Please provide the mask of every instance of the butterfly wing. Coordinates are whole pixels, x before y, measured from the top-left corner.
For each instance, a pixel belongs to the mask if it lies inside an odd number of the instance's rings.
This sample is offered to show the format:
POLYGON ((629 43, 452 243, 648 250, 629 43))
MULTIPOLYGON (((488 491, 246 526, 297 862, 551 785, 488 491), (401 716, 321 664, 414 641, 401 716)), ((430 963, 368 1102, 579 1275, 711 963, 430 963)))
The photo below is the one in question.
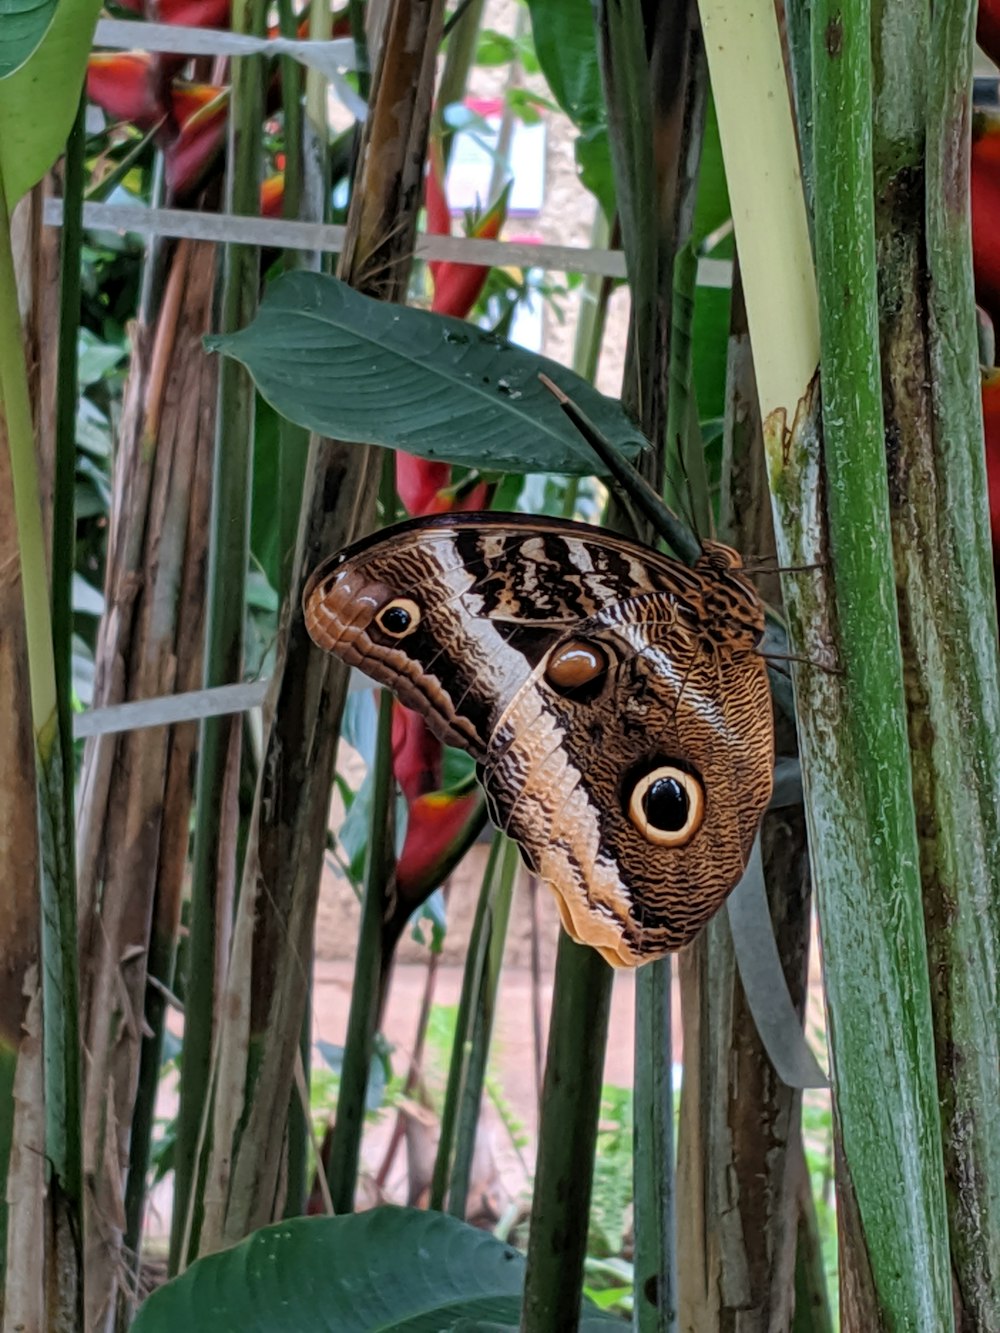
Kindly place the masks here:
POLYGON ((714 546, 695 570, 594 527, 524 516, 484 514, 416 520, 359 542, 316 569, 303 595, 307 629, 316 643, 390 688, 446 742, 466 749, 479 762, 495 822, 515 837, 530 864, 555 888, 564 925, 573 937, 597 947, 610 963, 634 965, 687 943, 738 882, 770 791, 773 756, 770 703, 764 662, 754 651, 763 628, 762 608, 732 554, 714 546), (675 776, 666 781, 667 805, 702 796, 697 828, 681 841, 650 840, 645 810, 651 799, 662 804, 659 785, 634 804, 637 787, 661 769, 675 776))
POLYGON ((720 643, 685 626, 664 594, 648 594, 600 612, 551 649, 548 662, 559 660, 565 643, 586 644, 608 668, 583 691, 557 688, 542 664, 499 721, 483 776, 493 819, 521 845, 530 864, 555 890, 564 926, 573 938, 597 948, 614 965, 635 965, 686 945, 716 911, 743 874, 760 819, 771 794, 773 758, 772 716, 765 664, 748 642, 720 643), (661 783, 667 791, 665 828, 658 828, 649 802, 661 783))

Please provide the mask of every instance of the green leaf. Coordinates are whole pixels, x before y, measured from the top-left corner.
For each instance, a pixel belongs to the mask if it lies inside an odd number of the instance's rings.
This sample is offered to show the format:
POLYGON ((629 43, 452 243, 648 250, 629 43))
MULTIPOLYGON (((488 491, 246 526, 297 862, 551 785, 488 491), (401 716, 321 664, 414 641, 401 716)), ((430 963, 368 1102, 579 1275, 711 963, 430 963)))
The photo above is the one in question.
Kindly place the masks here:
POLYGON ((602 469, 537 375, 543 371, 575 401, 608 439, 625 454, 633 457, 645 443, 616 400, 609 399, 567 369, 464 321, 366 298, 334 278, 297 271, 279 278, 269 289, 252 324, 238 333, 206 339, 206 344, 244 363, 264 397, 280 412, 304 427, 343 441, 376 444, 433 459, 494 471, 594 474, 602 469))
POLYGON ((591 0, 528 0, 536 53, 543 73, 555 99, 578 128, 587 129, 605 123, 606 116, 591 0))
POLYGON ((692 242, 697 245, 726 222, 731 216, 731 211, 717 116, 714 99, 710 95, 707 103, 698 182, 696 206, 692 229, 692 242))
POLYGON ((596 197, 609 221, 613 219, 616 207, 616 192, 607 126, 600 125, 581 132, 577 138, 574 148, 580 182, 596 197))
POLYGON ((0 79, 4 78, 25 62, 40 43, 55 11, 56 0, 0 0, 0 79))
POLYGON ((134 1333, 216 1333, 223 1329, 277 1333, 366 1333, 404 1330, 408 1333, 434 1333, 452 1329, 463 1319, 511 1325, 518 1321, 525 1262, 522 1254, 485 1233, 446 1215, 388 1206, 361 1213, 328 1218, 301 1218, 262 1229, 232 1249, 200 1259, 180 1277, 155 1291, 142 1307, 133 1326, 134 1333))
MULTIPOLYGON (((9 211, 41 178, 61 153, 77 110, 100 0, 60 0, 40 41, 23 62, 0 78, 0 183, 9 211)), ((9 18, 0 17, 3 31, 0 40, 0 70, 5 63, 3 57, 18 49, 7 37, 9 18)))

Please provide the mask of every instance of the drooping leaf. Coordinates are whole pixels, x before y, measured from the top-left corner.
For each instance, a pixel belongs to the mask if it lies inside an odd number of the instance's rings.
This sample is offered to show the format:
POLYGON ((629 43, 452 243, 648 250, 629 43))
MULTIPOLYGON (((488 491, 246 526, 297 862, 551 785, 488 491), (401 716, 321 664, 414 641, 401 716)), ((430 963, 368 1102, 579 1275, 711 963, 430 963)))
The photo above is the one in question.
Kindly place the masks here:
POLYGON ((56 6, 47 6, 50 18, 37 44, 25 51, 27 58, 16 59, 18 45, 8 38, 7 27, 14 19, 6 14, 0 16, 0 71, 8 70, 0 79, 0 184, 9 210, 44 175, 62 150, 76 114, 100 0, 60 0, 56 6))
POLYGON ((297 271, 279 278, 270 288, 252 325, 238 333, 206 339, 207 345, 246 364, 263 396, 280 412, 300 425, 343 441, 371 443, 482 470, 592 474, 601 470, 594 457, 537 376, 542 371, 560 386, 623 453, 633 457, 643 445, 642 437, 619 405, 566 368, 461 320, 374 300, 325 275, 297 271))
POLYGON ((441 1333, 465 1319, 517 1326, 525 1258, 490 1235, 449 1216, 407 1208, 383 1207, 365 1213, 327 1218, 303 1218, 263 1228, 232 1249, 200 1259, 181 1276, 153 1293, 138 1313, 133 1333, 216 1333, 222 1329, 239 1329, 244 1333, 365 1333, 404 1330, 408 1333, 441 1333))

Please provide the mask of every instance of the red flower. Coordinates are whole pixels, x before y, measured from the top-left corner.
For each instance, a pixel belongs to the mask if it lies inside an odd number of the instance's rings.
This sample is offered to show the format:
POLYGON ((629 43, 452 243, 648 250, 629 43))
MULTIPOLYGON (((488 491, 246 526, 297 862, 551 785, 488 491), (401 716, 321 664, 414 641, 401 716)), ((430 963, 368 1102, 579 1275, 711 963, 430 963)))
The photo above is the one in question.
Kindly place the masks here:
POLYGON ((165 174, 168 188, 174 198, 182 198, 189 195, 201 184, 224 145, 229 104, 229 90, 224 86, 175 83, 172 90, 172 107, 174 120, 179 128, 177 136, 165 151, 165 174))
POLYGON ((403 848, 396 869, 396 886, 401 901, 416 908, 446 878, 477 837, 485 821, 485 799, 480 788, 475 786, 463 792, 436 791, 420 796, 409 805, 407 830, 403 848))
POLYGON ((1000 330, 1000 117, 977 111, 973 119, 970 184, 973 263, 977 300, 993 321, 994 328, 1000 330))
POLYGON ((162 23, 204 28, 230 29, 231 0, 147 0, 146 9, 148 18, 162 23))
POLYGON ((440 788, 442 780, 442 744, 428 730, 421 716, 394 700, 392 716, 392 749, 394 774, 407 801, 410 805, 421 796, 440 788))
POLYGON ((284 194, 284 175, 283 170, 264 179, 261 186, 260 197, 260 210, 261 216, 271 218, 281 218, 284 194))
POLYGON ((989 58, 995 63, 1000 63, 1000 0, 979 0, 977 23, 977 42, 989 58))
POLYGON ((995 562, 1000 562, 1000 369, 991 368, 983 371, 982 382, 982 399, 986 456, 986 465, 992 536, 995 562))
POLYGON ((160 64, 149 53, 119 52, 114 54, 97 54, 89 57, 87 71, 87 94, 90 100, 103 109, 112 120, 128 121, 143 130, 151 129, 170 115, 168 80, 160 64))

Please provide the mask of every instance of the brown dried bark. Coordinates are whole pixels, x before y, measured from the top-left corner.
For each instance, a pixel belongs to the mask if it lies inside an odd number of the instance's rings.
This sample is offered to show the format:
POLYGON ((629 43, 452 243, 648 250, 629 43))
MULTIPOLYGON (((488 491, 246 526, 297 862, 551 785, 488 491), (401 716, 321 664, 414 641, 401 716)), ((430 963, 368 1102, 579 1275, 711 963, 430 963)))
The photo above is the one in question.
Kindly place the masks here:
MULTIPOLYGON (((314 648, 304 628, 300 600, 306 576, 322 558, 371 524, 380 459, 377 453, 332 441, 312 440, 293 584, 284 612, 267 712, 273 716, 262 761, 233 942, 233 960, 224 1001, 212 1155, 208 1172, 201 1252, 235 1241, 276 1216, 286 1120, 296 1051, 308 991, 308 972, 339 724, 348 676, 342 666, 314 648)), ((421 198, 435 59, 441 34, 443 0, 395 0, 387 19, 339 273, 352 286, 386 300, 404 301, 421 198)))
MULTIPOLYGON (((86 1197, 87 1328, 102 1328, 130 1271, 123 1255, 124 1203, 132 1121, 139 1075, 150 950, 158 969, 171 966, 179 919, 191 796, 195 724, 97 737, 88 742, 82 774, 78 842, 81 949, 81 1026, 85 1044, 84 1161, 86 1197)), ((201 348, 201 337, 210 329, 215 271, 215 246, 181 241, 173 256, 155 330, 136 329, 113 485, 104 612, 98 638, 95 704, 103 705, 197 688, 200 682, 216 366, 201 348)))

